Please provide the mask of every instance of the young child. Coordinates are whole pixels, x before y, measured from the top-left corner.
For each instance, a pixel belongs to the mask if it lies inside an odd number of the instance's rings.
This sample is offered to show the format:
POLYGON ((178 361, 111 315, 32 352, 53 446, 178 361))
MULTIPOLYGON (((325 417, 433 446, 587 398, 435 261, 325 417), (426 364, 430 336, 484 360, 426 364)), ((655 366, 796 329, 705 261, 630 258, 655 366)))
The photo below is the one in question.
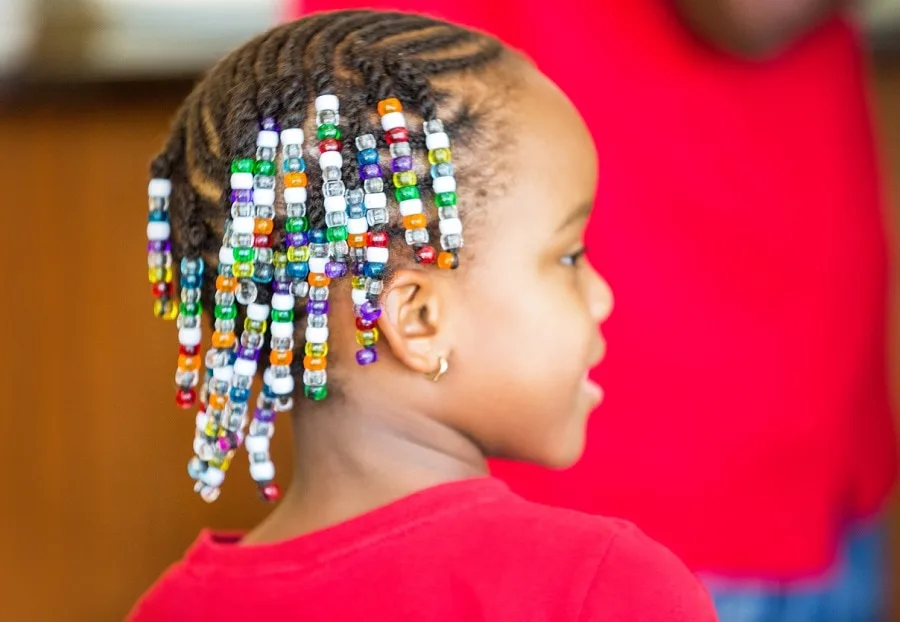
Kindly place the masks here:
POLYGON ((582 452, 587 414, 600 400, 601 390, 586 378, 605 350, 597 328, 612 310, 612 297, 605 283, 584 260, 581 238, 597 184, 597 160, 589 134, 568 100, 526 60, 484 35, 420 16, 359 11, 319 14, 262 35, 218 64, 188 99, 178 116, 171 139, 153 165, 150 187, 150 273, 158 316, 179 318, 178 403, 187 408, 200 401, 190 472, 203 499, 215 500, 238 447, 248 449, 251 475, 265 500, 280 497, 268 451, 277 411, 294 414, 295 458, 293 483, 271 515, 248 535, 204 534, 135 606, 131 620, 289 620, 707 621, 716 618, 705 590, 674 556, 626 522, 530 504, 487 475, 486 458, 493 455, 559 468, 573 463, 582 452), (211 351, 200 355, 202 308, 216 316, 211 351), (249 407, 250 385, 258 375, 264 382, 254 410, 249 407), (172 256, 180 267, 180 303, 173 288, 172 256), (293 402, 294 386, 310 400, 293 402), (201 360, 207 371, 199 387, 201 360))

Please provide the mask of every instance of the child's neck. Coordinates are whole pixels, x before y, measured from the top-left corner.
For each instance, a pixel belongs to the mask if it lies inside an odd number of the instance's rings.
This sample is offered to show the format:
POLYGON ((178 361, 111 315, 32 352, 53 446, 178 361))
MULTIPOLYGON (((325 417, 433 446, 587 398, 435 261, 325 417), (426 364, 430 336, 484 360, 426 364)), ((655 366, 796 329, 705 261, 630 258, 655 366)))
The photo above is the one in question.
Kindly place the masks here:
POLYGON ((243 539, 243 544, 258 544, 285 540, 342 522, 419 491, 444 483, 486 475, 488 471, 484 456, 479 448, 464 435, 433 420, 416 417, 358 415, 343 413, 302 414, 294 419, 294 477, 290 488, 274 512, 243 539))

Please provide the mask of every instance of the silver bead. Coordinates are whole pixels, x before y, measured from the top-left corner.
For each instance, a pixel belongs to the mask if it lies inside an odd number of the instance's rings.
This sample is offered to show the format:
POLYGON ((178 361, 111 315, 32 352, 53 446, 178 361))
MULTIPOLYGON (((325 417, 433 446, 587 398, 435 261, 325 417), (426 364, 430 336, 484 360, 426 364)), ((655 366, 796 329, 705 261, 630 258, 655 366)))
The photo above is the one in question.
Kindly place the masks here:
POLYGON ((168 211, 170 204, 170 197, 149 197, 149 201, 148 205, 149 211, 155 211, 159 210, 164 211, 168 211))
POLYGON ((313 314, 308 317, 308 326, 315 328, 322 328, 326 327, 328 323, 327 319, 327 315, 321 314, 313 314))
POLYGON ((306 216, 307 210, 306 203, 290 203, 286 205, 286 216, 289 218, 303 217, 306 216))
POLYGON ((269 220, 274 219, 275 215, 275 210, 274 206, 268 205, 256 205, 256 217, 269 220))
POLYGON ((275 156, 275 149, 268 147, 258 147, 256 154, 256 159, 270 161, 274 160, 275 156))
POLYGON ((453 234, 449 235, 445 235, 440 238, 441 245, 444 250, 454 250, 464 247, 464 242, 462 236, 458 234, 453 234))
POLYGON ((390 153, 392 158, 396 158, 411 155, 411 148, 408 142, 398 142, 390 145, 390 153))
MULTIPOLYGON (((227 394, 229 387, 229 382, 219 379, 214 378, 210 380, 209 386, 210 392, 216 394, 220 395, 227 394)), ((230 350, 219 350, 226 353, 230 353, 230 350)))
POLYGON ((366 193, 379 193, 384 191, 384 182, 383 178, 378 177, 374 177, 364 181, 364 189, 366 193))
POLYGON ((227 366, 231 359, 231 351, 227 349, 212 349, 207 352, 205 359, 206 368, 215 369, 227 366))
POLYGON ((236 321, 233 319, 217 319, 215 323, 216 330, 223 333, 234 332, 236 327, 236 321))
POLYGON ((191 316, 179 315, 176 324, 179 329, 184 328, 196 328, 200 327, 200 316, 191 316))
POLYGON ((194 371, 187 371, 177 370, 175 376, 175 382, 177 386, 186 389, 196 386, 199 381, 199 374, 194 371))
POLYGON ((302 157, 302 149, 301 145, 297 144, 283 144, 282 151, 284 158, 289 159, 296 159, 302 157))
POLYGON ((254 303, 256 301, 258 294, 258 290, 256 285, 252 280, 246 279, 241 279, 238 284, 237 290, 235 294, 238 304, 247 305, 254 303))
POLYGON ((459 218, 459 212, 457 206, 453 205, 454 206, 447 206, 439 208, 439 217, 441 220, 459 218))
POLYGON ((329 295, 329 289, 326 287, 311 287, 309 290, 309 296, 310 300, 317 301, 323 301, 328 299, 329 295))
POLYGON ((329 124, 334 125, 339 125, 339 115, 335 111, 329 110, 323 110, 317 113, 317 125, 329 124))
POLYGON ((336 181, 341 181, 341 168, 333 166, 329 166, 324 168, 322 172, 322 176, 323 182, 336 181))
POLYGON ((375 208, 366 210, 366 218, 369 225, 374 227, 375 226, 387 224, 389 221, 388 211, 384 208, 375 208))
POLYGON ((245 347, 245 348, 258 349, 262 347, 264 340, 264 336, 260 333, 248 331, 244 331, 241 336, 241 345, 245 347))
POLYGON ((346 212, 330 212, 326 214, 325 220, 327 227, 333 227, 344 226, 347 224, 348 216, 346 212))
POLYGON ((369 297, 380 297, 384 290, 384 283, 382 279, 367 278, 365 286, 366 295, 369 297))
POLYGON ((254 179, 254 189, 264 189, 269 190, 275 188, 275 177, 269 176, 257 175, 254 179))
POLYGON ((359 136, 355 139, 355 143, 358 150, 361 151, 371 149, 375 149, 377 146, 377 142, 375 136, 372 134, 365 134, 359 136))
POLYGON ((323 195, 326 197, 343 196, 345 192, 345 184, 341 181, 327 181, 323 186, 323 195))
POLYGON ((232 247, 249 248, 253 246, 253 234, 247 233, 233 233, 230 242, 232 247))
POLYGON ((200 301, 201 295, 200 290, 196 288, 186 288, 182 289, 180 294, 182 302, 189 303, 195 303, 200 301))
POLYGON ((296 298, 303 298, 307 296, 309 291, 310 287, 307 281, 300 279, 295 279, 291 281, 290 289, 290 293, 296 298))
POLYGON ((266 263, 264 264, 272 263, 273 259, 274 252, 272 248, 264 247, 256 249, 256 258, 257 262, 266 263))
POLYGON ((346 189, 346 199, 348 203, 351 207, 355 205, 359 205, 363 203, 365 193, 362 188, 354 187, 356 188, 346 189))
POLYGON ((275 429, 272 422, 260 421, 255 419, 250 423, 249 430, 249 434, 252 436, 268 436, 270 439, 274 434, 275 429))
POLYGON ((427 229, 423 228, 411 229, 405 231, 405 239, 408 245, 428 244, 430 237, 430 235, 427 229))
POLYGON ((322 386, 326 384, 327 380, 327 372, 323 370, 305 370, 303 376, 303 381, 306 386, 322 386))
POLYGON ((240 389, 250 389, 252 384, 253 378, 252 376, 241 375, 239 374, 234 374, 232 382, 233 386, 240 389))
POLYGON ((433 119, 425 122, 423 126, 424 133, 427 134, 439 133, 444 131, 444 127, 442 121, 437 119, 433 119))

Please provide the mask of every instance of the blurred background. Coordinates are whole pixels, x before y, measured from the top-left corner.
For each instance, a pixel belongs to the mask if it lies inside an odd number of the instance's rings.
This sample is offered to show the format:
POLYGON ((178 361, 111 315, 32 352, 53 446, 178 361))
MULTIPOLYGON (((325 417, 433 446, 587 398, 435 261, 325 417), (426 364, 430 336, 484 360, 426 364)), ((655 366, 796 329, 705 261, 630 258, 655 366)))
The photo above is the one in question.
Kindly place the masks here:
MULTIPOLYGON (((164 139, 170 118, 198 74, 225 52, 279 20, 286 13, 279 0, 0 0, 0 179, 6 216, 0 259, 13 283, 3 290, 9 298, 1 307, 5 357, 0 371, 7 431, 0 459, 0 621, 117 621, 166 565, 178 558, 202 527, 246 529, 262 517, 267 507, 255 501, 249 478, 235 477, 221 501, 208 507, 193 494, 184 468, 190 449, 194 417, 174 408, 171 385, 176 353, 174 328, 152 318, 150 290, 144 279, 147 163, 164 139)), ((900 0, 876 0, 866 3, 864 15, 873 50, 873 96, 894 211, 900 206, 900 0)), ((900 330, 892 336, 893 376, 900 386, 900 330)), ((287 461, 287 430, 278 433, 275 463, 287 461)), ((900 557, 900 512, 892 523, 895 559, 900 557)), ((900 620, 900 576, 893 583, 895 619, 900 620)), ((900 281, 895 278, 893 318, 900 318, 900 281)), ((889 215, 894 242, 900 239, 900 222, 895 211, 889 215)))

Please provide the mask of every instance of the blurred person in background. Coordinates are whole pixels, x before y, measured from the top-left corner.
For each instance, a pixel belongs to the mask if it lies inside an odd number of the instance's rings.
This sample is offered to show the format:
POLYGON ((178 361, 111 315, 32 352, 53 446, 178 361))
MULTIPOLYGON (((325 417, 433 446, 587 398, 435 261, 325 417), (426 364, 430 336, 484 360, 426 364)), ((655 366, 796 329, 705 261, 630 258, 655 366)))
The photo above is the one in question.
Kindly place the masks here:
POLYGON ((672 549, 711 587, 723 621, 879 620, 883 615, 883 530, 879 516, 895 478, 895 441, 886 380, 886 249, 882 196, 868 102, 866 69, 860 34, 843 12, 849 3, 824 0, 662 0, 518 2, 514 8, 478 0, 300 0, 295 13, 368 7, 428 13, 486 30, 524 51, 570 95, 585 117, 599 148, 601 176, 597 211, 587 232, 590 259, 606 273, 617 294, 618 313, 605 325, 614 354, 594 375, 607 389, 607 401, 590 423, 587 453, 577 466, 561 473, 517 464, 494 464, 495 473, 529 499, 595 513, 625 516, 672 549))

